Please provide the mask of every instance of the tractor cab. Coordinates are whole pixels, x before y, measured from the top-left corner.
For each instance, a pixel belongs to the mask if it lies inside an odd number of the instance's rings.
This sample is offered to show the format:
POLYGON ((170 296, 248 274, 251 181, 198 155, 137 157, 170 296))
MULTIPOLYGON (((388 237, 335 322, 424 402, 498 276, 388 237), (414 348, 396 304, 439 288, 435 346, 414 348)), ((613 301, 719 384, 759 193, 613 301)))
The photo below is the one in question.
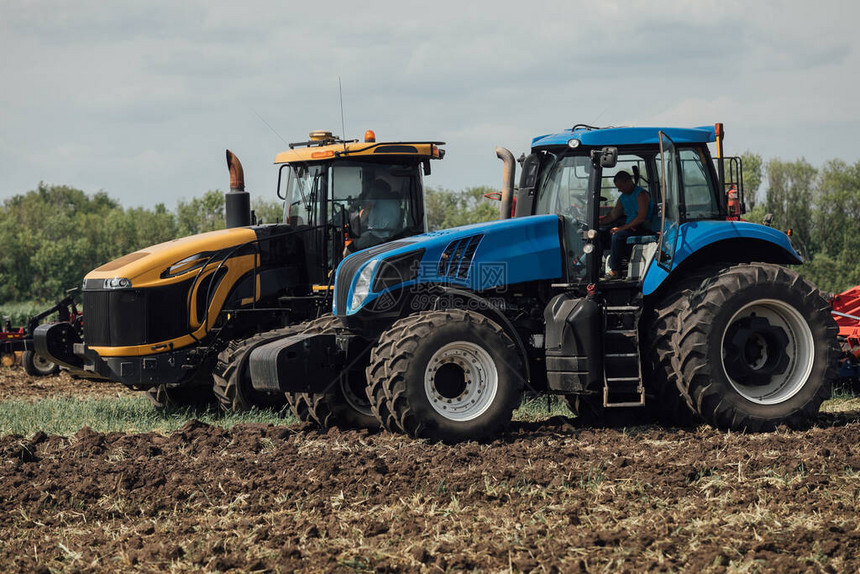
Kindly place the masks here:
POLYGON ((533 142, 531 155, 525 160, 516 215, 558 214, 563 220, 567 280, 571 283, 596 283, 606 276, 612 228, 623 226, 629 219, 622 208, 621 218, 613 222, 604 222, 623 197, 615 181, 629 175, 634 193, 647 193, 647 213, 644 220, 626 240, 621 278, 640 283, 653 260, 667 268, 671 267, 677 240, 676 230, 681 223, 725 219, 726 213, 716 169, 707 145, 716 140, 715 128, 680 129, 622 128, 596 129, 585 126, 577 126, 569 131, 536 138, 533 142))
POLYGON ((364 142, 342 140, 325 131, 310 132, 310 141, 291 144, 290 149, 276 156, 275 163, 280 165, 278 195, 284 202, 284 222, 305 233, 305 251, 310 282, 322 288, 327 285, 330 273, 345 255, 386 242, 425 232, 422 176, 430 174, 430 160, 443 158, 442 142, 413 142, 377 143, 373 131, 366 132, 364 142))

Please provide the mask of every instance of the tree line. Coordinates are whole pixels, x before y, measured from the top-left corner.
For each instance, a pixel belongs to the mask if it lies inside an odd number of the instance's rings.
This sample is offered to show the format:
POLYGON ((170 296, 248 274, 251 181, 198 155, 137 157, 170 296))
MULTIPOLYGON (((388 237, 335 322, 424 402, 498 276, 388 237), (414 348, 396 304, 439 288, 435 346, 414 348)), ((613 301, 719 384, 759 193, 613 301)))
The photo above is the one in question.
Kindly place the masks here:
MULTIPOLYGON (((125 208, 103 191, 91 195, 69 186, 41 184, 34 190, 8 198, 0 206, 0 305, 18 301, 52 302, 62 297, 67 289, 77 287, 86 273, 115 258, 157 243, 224 227, 224 193, 215 189, 190 200, 180 200, 172 211, 161 203, 152 208, 125 208)), ((749 211, 743 218, 760 223, 766 213, 771 213, 774 227, 792 230, 792 241, 807 260, 799 271, 824 291, 838 292, 860 283, 860 161, 852 165, 840 160, 831 160, 818 169, 802 159, 791 162, 775 159, 764 162, 758 154, 746 153, 743 157, 745 189, 749 211), (765 191, 759 189, 766 178, 768 184, 765 191)), ((428 188, 425 202, 429 229, 433 230, 497 219, 499 203, 483 197, 494 189, 488 187, 473 187, 458 191, 428 188)), ((281 217, 281 206, 256 197, 251 205, 263 220, 270 223, 281 217)))
MULTIPOLYGON (((180 237, 224 228, 224 197, 221 191, 210 191, 201 196, 187 201, 181 199, 173 211, 161 203, 152 208, 123 208, 118 201, 102 191, 91 195, 69 186, 39 184, 37 189, 6 199, 0 207, 0 304, 24 301, 42 303, 54 302, 63 296, 66 290, 79 286, 87 272, 125 254, 180 237)), ((278 205, 257 201, 253 206, 260 212, 268 214, 278 210, 278 205)))
POLYGON ((805 263, 797 270, 823 291, 837 293, 860 284, 860 161, 853 164, 837 159, 826 162, 818 169, 805 160, 787 161, 775 158, 763 163, 760 155, 747 153, 744 157, 744 177, 748 206, 753 208, 743 217, 749 221, 761 222, 766 214, 771 214, 773 226, 782 230, 791 230, 792 243, 804 257, 805 263), (763 178, 767 179, 767 188, 763 192, 759 189, 763 178))
MULTIPOLYGON (((161 203, 152 208, 125 208, 116 200, 103 192, 89 194, 69 186, 40 184, 36 189, 4 200, 0 209, 0 306, 16 302, 52 303, 63 297, 65 292, 80 285, 85 274, 111 260, 140 249, 177 238, 225 228, 224 193, 213 189, 191 200, 180 200, 172 211, 161 203)), ((498 204, 482 198, 491 188, 476 188, 458 192, 427 189, 426 201, 429 224, 434 230, 496 218, 498 204)), ((282 218, 282 205, 255 197, 251 207, 263 222, 274 222, 282 218)))

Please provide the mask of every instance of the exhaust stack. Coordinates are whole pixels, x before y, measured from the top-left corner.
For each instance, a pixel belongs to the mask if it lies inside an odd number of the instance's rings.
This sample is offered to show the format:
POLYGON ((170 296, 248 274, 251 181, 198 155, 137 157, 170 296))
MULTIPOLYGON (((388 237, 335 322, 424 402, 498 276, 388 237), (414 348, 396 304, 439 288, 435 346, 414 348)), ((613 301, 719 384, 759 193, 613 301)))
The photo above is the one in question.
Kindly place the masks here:
POLYGON ((511 217, 513 203, 514 185, 514 180, 516 168, 515 160, 512 154, 508 149, 501 147, 496 147, 496 156, 504 162, 503 182, 501 193, 500 219, 507 219, 511 217))
POLYGON ((244 174, 242 166, 239 160, 230 150, 226 150, 226 158, 230 176, 230 191, 225 194, 225 211, 226 227, 230 228, 251 226, 250 194, 245 191, 244 174))

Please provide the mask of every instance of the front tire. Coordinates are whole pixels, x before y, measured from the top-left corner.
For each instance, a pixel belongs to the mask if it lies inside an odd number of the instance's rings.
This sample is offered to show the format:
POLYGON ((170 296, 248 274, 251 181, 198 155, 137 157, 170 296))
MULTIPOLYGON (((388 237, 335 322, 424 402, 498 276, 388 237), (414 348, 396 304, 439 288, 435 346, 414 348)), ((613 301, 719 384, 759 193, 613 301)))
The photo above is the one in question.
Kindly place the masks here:
POLYGON ((519 404, 524 383, 522 360, 514 343, 497 323, 480 314, 461 310, 421 312, 397 321, 381 338, 373 352, 367 371, 370 382, 369 396, 377 401, 376 410, 378 415, 384 412, 389 417, 386 426, 395 426, 412 437, 451 442, 493 439, 510 423, 513 411, 519 404), (378 401, 382 393, 386 397, 384 409, 380 412, 378 401))
POLYGON ((59 366, 31 350, 23 351, 21 360, 25 371, 28 375, 40 377, 55 375, 60 372, 59 366))
POLYGON ((365 392, 366 382, 344 375, 324 393, 315 394, 299 393, 269 393, 257 391, 252 387, 248 366, 248 358, 252 350, 262 344, 299 333, 310 334, 322 333, 334 330, 340 325, 339 319, 331 315, 326 315, 315 320, 259 334, 245 340, 232 342, 219 356, 219 361, 215 371, 215 392, 223 409, 227 411, 244 411, 254 407, 262 409, 282 408, 287 405, 294 416, 303 422, 314 422, 325 429, 335 426, 346 429, 360 427, 374 428, 378 425, 370 410, 365 392))
POLYGON ((719 428, 735 430, 766 431, 784 424, 794 428, 806 427, 817 415, 821 403, 830 396, 831 388, 838 375, 834 366, 839 352, 836 342, 837 327, 830 313, 830 307, 814 287, 793 271, 773 264, 755 263, 726 268, 714 277, 705 280, 699 290, 691 296, 690 305, 680 316, 681 330, 672 338, 679 369, 678 388, 696 411, 709 423, 719 428))

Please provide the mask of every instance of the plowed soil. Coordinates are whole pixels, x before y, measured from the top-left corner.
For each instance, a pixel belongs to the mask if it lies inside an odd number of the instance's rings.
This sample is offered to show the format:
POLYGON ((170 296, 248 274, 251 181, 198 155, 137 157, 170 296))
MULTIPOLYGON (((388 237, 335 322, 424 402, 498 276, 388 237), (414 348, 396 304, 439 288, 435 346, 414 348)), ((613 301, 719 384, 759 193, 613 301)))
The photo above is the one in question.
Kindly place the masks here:
POLYGON ((111 383, 95 382, 71 377, 67 372, 62 372, 56 376, 48 377, 34 377, 27 375, 21 367, 0 367, 0 401, 15 399, 33 400, 53 396, 73 396, 82 398, 97 397, 132 396, 133 392, 122 385, 111 383))
POLYGON ((558 572, 725 571, 857 571, 860 566, 860 412, 823 415, 814 429, 751 435, 725 433, 705 427, 685 431, 648 426, 619 430, 582 428, 576 420, 559 417, 536 423, 517 423, 504 438, 488 444, 435 445, 385 433, 317 431, 304 423, 285 427, 245 425, 228 430, 191 421, 172 435, 103 433, 84 428, 73 436, 0 437, 0 570, 7 571, 370 571, 554 571, 558 572))

